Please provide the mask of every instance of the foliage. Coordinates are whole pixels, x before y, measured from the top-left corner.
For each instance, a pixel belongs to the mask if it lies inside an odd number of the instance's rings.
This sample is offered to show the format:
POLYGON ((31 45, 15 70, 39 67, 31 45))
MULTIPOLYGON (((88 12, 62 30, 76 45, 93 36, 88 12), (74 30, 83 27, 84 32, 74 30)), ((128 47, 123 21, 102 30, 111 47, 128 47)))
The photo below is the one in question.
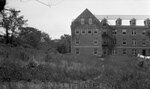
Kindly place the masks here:
POLYGON ((26 44, 27 44, 35 48, 36 48, 41 39, 41 32, 38 30, 32 27, 26 27, 24 28, 20 28, 21 30, 21 32, 19 33, 18 40, 19 38, 21 42, 20 43, 21 45, 26 44))
POLYGON ((0 11, 2 11, 3 10, 6 3, 6 0, 0 0, 0 11))
POLYGON ((56 49, 58 52, 63 54, 66 53, 70 53, 71 51, 71 36, 66 34, 62 35, 60 40, 57 40, 56 45, 57 43, 56 49))
POLYGON ((138 66, 138 62, 137 58, 132 58, 124 57, 126 58, 120 57, 111 57, 111 61, 109 57, 109 59, 107 59, 107 64, 105 64, 105 68, 103 72, 102 73, 102 77, 96 81, 101 82, 102 82, 106 84, 112 89, 148 89, 150 88, 149 83, 150 79, 149 74, 150 74, 149 69, 142 68, 138 66), (112 61, 112 58, 116 58, 114 59, 112 61), (121 58, 123 59, 118 59, 121 58))
POLYGON ((19 28, 21 29, 20 33, 19 33, 17 38, 18 42, 18 44, 19 44, 25 47, 25 46, 30 47, 37 49, 46 49, 44 50, 52 48, 51 47, 51 40, 48 34, 44 32, 42 32, 35 28, 31 27, 22 27, 24 28, 19 28))
MULTIPOLYGON (((100 74, 99 69, 94 66, 98 64, 99 63, 94 62, 91 66, 88 62, 84 62, 86 61, 86 57, 81 57, 84 59, 81 61, 80 62, 79 58, 73 58, 75 57, 71 55, 65 56, 64 54, 64 56, 57 54, 49 54, 50 56, 50 58, 48 62, 45 62, 41 60, 41 62, 34 58, 30 57, 31 52, 28 51, 30 50, 25 50, 28 48, 23 48, 25 49, 19 49, 23 51, 13 51, 19 56, 19 60, 17 56, 15 57, 12 56, 12 52, 9 53, 8 58, 4 59, 0 62, 0 80, 7 81, 7 82, 12 81, 27 81, 29 82, 33 80, 37 80, 45 82, 45 81, 62 82, 68 82, 76 80, 80 80, 84 81, 99 75, 100 74), (20 54, 18 54, 19 52, 20 54), (11 58, 9 57, 11 56, 11 58), (95 63, 97 64, 94 64, 95 63)), ((38 53, 40 53, 39 50, 35 50, 38 54, 35 55, 41 55, 38 53)), ((10 50, 16 50, 14 48, 10 50)), ((17 49, 19 50, 18 47, 17 49)), ((34 55, 36 54, 32 54, 34 55)), ((93 60, 95 60, 94 58, 93 60)))
POLYGON ((1 24, 2 26, 5 30, 5 34, 6 44, 7 44, 9 43, 14 44, 12 43, 14 38, 17 36, 20 29, 19 28, 25 25, 27 21, 26 19, 25 21, 23 16, 19 16, 20 11, 18 11, 14 9, 6 9, 2 11, 3 19, 2 23, 1 24))

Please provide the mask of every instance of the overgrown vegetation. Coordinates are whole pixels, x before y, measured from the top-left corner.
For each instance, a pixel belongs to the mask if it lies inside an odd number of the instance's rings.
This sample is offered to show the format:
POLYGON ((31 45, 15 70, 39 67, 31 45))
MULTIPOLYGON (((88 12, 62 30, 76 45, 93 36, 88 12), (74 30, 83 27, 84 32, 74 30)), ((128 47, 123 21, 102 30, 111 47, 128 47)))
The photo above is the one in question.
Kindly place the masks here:
POLYGON ((101 61, 96 58, 92 60, 91 60, 87 58, 92 58, 94 57, 75 56, 69 54, 63 55, 56 53, 52 51, 48 53, 45 53, 46 51, 34 49, 20 48, 19 47, 9 48, 4 46, 0 49, 5 49, 5 52, 6 54, 0 55, 0 56, 2 59, 0 63, 0 80, 7 82, 16 81, 27 81, 29 82, 35 80, 43 81, 44 82, 49 81, 58 82, 62 82, 81 81, 85 81, 89 79, 91 79, 99 75, 102 71, 100 70, 101 66, 99 66, 101 62, 101 61))
POLYGON ((99 79, 98 79, 94 81, 101 82, 102 82, 106 84, 111 88, 109 89, 148 89, 150 88, 149 84, 150 86, 150 79, 149 74, 150 74, 149 70, 149 65, 146 63, 150 63, 149 61, 145 62, 143 67, 141 67, 137 64, 141 61, 137 60, 139 58, 131 58, 122 56, 120 57, 115 57, 111 56, 111 58, 107 58, 104 64, 105 64, 105 68, 102 74, 102 77, 99 79))
MULTIPOLYGON (((45 82, 49 81, 56 82, 62 82, 83 81, 92 80, 98 83, 104 83, 112 89, 150 89, 150 77, 149 61, 146 62, 138 61, 137 58, 119 57, 110 56, 106 57, 104 61, 92 56, 77 56, 69 54, 70 52, 71 41, 70 43, 71 35, 62 35, 60 39, 52 40, 47 33, 41 31, 33 27, 26 27, 27 20, 23 20, 23 16, 19 16, 20 11, 16 11, 15 9, 11 9, 3 12, 4 19, 2 23, 0 23, 4 30, 4 34, 1 35, 0 50, 0 81, 4 82, 25 81, 29 82, 34 81, 40 81, 45 82), (143 63, 141 64, 138 63, 143 63)), ((110 39, 109 36, 104 34, 103 33, 103 38, 110 39)), ((115 46, 107 44, 110 47, 115 46)))

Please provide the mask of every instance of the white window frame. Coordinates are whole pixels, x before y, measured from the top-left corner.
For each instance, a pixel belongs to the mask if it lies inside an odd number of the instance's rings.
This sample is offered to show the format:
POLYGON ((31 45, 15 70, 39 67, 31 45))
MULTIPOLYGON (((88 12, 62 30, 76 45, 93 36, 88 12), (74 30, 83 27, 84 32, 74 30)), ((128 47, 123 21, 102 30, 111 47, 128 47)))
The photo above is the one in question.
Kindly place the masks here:
POLYGON ((113 34, 117 34, 117 30, 113 30, 113 34))
POLYGON ((98 39, 94 39, 93 42, 94 45, 98 45, 98 39))
POLYGON ((80 44, 80 39, 79 38, 75 38, 75 44, 78 45, 80 44))
POLYGON ((142 39, 142 46, 146 46, 146 39, 142 39))
POLYGON ((127 45, 127 44, 127 40, 125 39, 124 38, 122 43, 123 45, 127 45), (125 41, 126 44, 123 44, 125 41))
POLYGON ((96 55, 98 54, 98 49, 96 48, 94 48, 93 54, 96 55))
POLYGON ((85 19, 83 18, 81 18, 81 23, 82 25, 85 24, 85 19))
POLYGON ((92 18, 89 18, 89 23, 90 25, 94 23, 93 22, 92 18))
POLYGON ((98 34, 98 29, 94 29, 93 32, 93 34, 97 35, 98 34), (95 33, 96 31, 97 33, 95 33))
POLYGON ((116 55, 117 53, 116 49, 113 49, 112 52, 113 55, 116 55))
POLYGON ((132 39, 132 45, 136 45, 137 43, 136 39, 132 39))
POLYGON ((143 30, 142 33, 144 36, 146 34, 146 30, 143 30))
POLYGON ((128 50, 124 49, 122 51, 124 56, 127 52, 127 51, 128 50))
POLYGON ((92 35, 92 30, 90 29, 88 29, 87 33, 88 35, 92 35), (90 30, 91 33, 89 33, 90 30))
POLYGON ((137 35, 136 30, 132 30, 132 35, 136 35, 136 33, 137 35))
POLYGON ((132 49, 132 55, 136 55, 137 53, 137 49, 132 49))
POLYGON ((82 29, 81 32, 82 35, 85 35, 86 34, 86 30, 84 29, 82 29), (84 30, 85 33, 83 33, 84 30))
POLYGON ((80 35, 80 29, 75 29, 75 33, 76 35, 80 35), (77 32, 78 30, 78 34, 77 32))
POLYGON ((75 49, 75 54, 79 55, 80 53, 80 49, 78 48, 75 49), (77 50, 78 50, 78 51, 77 52, 77 50))
POLYGON ((127 34, 127 30, 126 29, 122 29, 122 34, 124 35, 127 34), (125 33, 126 34, 124 34, 124 33, 125 33))

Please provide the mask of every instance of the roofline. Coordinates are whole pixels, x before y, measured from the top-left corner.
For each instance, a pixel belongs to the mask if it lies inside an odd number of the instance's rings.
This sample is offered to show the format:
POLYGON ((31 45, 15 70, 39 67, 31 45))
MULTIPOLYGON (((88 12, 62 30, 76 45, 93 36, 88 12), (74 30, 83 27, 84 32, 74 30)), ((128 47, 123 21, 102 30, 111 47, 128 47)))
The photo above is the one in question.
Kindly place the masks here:
POLYGON ((100 20, 104 18, 105 18, 109 20, 115 20, 119 18, 120 18, 124 20, 129 20, 134 18, 138 20, 144 20, 148 18, 150 18, 150 15, 95 15, 96 18, 100 20))

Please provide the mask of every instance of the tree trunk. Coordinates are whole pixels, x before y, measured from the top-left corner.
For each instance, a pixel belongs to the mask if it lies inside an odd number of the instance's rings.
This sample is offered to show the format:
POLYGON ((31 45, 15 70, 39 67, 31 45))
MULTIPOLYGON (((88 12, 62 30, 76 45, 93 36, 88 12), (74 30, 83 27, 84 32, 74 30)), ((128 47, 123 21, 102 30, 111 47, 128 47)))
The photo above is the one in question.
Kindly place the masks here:
POLYGON ((10 43, 9 42, 9 33, 7 27, 6 29, 6 44, 10 43))

